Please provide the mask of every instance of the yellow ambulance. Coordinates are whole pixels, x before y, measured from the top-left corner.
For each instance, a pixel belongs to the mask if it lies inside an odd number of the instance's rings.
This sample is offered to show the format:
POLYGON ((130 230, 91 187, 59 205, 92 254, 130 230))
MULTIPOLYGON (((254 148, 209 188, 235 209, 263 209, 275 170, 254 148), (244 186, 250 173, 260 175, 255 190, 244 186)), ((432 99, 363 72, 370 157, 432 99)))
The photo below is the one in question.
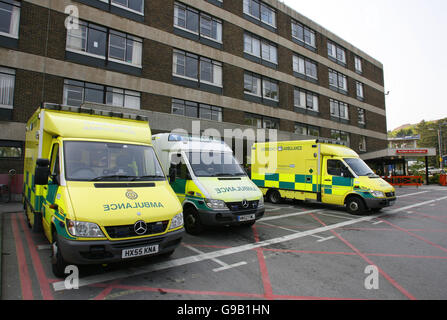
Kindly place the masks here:
POLYGON ((302 200, 311 200, 334 205, 346 206, 347 211, 353 214, 361 214, 367 210, 378 211, 385 207, 393 205, 396 199, 395 190, 392 186, 375 174, 353 150, 343 145, 320 140, 305 140, 303 141, 292 141, 261 143, 255 143, 252 148, 251 158, 252 168, 251 179, 258 186, 269 201, 273 203, 278 203, 284 198, 302 200))
POLYGON ((153 144, 165 171, 169 172, 170 184, 183 206, 184 219, 186 231, 191 234, 198 234, 202 232, 205 226, 236 225, 251 226, 264 215, 264 201, 262 193, 258 188, 249 178, 233 155, 232 149, 224 142, 205 137, 197 137, 172 133, 153 135, 153 144))
POLYGON ((111 108, 76 108, 44 103, 33 115, 26 124, 26 134, 23 202, 29 225, 35 231, 43 231, 52 246, 52 263, 54 275, 63 278, 66 264, 101 264, 126 260, 151 255, 172 253, 180 243, 184 233, 182 207, 169 184, 151 144, 151 132, 147 120, 135 114, 114 113, 111 108))

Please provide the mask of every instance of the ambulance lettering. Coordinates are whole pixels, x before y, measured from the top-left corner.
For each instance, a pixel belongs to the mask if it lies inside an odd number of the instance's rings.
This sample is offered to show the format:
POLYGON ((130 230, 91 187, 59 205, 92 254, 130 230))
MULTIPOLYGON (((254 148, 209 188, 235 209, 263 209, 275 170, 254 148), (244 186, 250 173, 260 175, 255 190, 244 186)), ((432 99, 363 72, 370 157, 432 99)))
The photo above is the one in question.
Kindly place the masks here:
POLYGON ((103 205, 104 211, 111 211, 128 209, 149 208, 164 208, 163 204, 160 202, 136 202, 134 203, 119 203, 105 204, 103 205))
POLYGON ((229 192, 237 192, 252 191, 256 191, 257 189, 253 187, 249 186, 239 186, 237 187, 223 187, 215 188, 217 194, 229 192))

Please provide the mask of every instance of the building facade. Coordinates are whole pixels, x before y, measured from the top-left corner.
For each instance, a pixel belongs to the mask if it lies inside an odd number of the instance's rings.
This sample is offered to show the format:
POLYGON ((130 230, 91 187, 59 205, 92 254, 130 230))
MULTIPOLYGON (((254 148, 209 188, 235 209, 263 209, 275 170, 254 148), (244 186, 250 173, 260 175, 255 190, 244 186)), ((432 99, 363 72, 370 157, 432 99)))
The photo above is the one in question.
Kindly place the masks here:
POLYGON ((200 120, 203 128, 227 129, 254 128, 275 129, 279 140, 319 137, 342 140, 359 154, 387 148, 387 136, 383 68, 382 64, 337 36, 277 0, 65 0, 0 0, 0 174, 5 175, 10 168, 22 173, 24 151, 25 123, 43 101, 74 106, 87 102, 104 104, 127 110, 137 110, 147 115, 153 132, 167 131, 177 128, 191 129, 191 120, 200 120))

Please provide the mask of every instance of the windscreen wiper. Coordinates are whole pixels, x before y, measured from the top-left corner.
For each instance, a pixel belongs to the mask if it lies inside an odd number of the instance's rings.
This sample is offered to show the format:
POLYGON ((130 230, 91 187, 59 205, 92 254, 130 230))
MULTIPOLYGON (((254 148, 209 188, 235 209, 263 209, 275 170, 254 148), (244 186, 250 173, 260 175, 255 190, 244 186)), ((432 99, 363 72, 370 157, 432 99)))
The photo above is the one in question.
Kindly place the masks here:
POLYGON ((103 176, 99 176, 90 180, 91 181, 99 181, 107 179, 120 178, 127 178, 125 179, 133 178, 137 178, 136 176, 120 175, 105 175, 103 176))
POLYGON ((134 178, 130 181, 133 181, 145 179, 152 179, 156 178, 159 179, 163 179, 163 181, 165 177, 161 175, 145 175, 141 176, 136 176, 131 178, 134 178))

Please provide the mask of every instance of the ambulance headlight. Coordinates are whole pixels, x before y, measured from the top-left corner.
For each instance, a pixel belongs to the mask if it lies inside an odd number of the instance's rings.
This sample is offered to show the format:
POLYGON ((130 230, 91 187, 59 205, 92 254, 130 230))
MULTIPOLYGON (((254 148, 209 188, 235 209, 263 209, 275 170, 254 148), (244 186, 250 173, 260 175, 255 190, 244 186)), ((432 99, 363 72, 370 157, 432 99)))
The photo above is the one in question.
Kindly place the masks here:
POLYGON ((224 201, 220 200, 210 199, 205 199, 206 205, 210 208, 216 210, 229 210, 224 201))
POLYGON ((95 238, 104 238, 105 236, 98 225, 94 223, 88 222, 76 221, 67 219, 67 227, 70 234, 76 237, 95 238))
POLYGON ((370 192, 374 197, 381 198, 385 197, 384 193, 380 191, 370 191, 370 192))
POLYGON ((183 213, 181 212, 174 216, 171 222, 170 229, 174 229, 182 226, 183 224, 183 213))
POLYGON ((264 198, 262 195, 261 198, 259 200, 258 204, 258 208, 260 208, 264 207, 264 198))

